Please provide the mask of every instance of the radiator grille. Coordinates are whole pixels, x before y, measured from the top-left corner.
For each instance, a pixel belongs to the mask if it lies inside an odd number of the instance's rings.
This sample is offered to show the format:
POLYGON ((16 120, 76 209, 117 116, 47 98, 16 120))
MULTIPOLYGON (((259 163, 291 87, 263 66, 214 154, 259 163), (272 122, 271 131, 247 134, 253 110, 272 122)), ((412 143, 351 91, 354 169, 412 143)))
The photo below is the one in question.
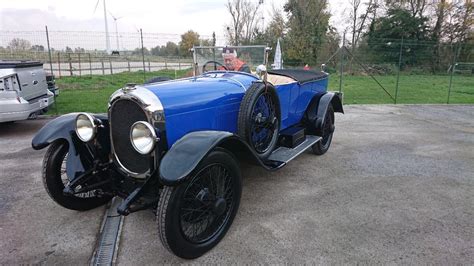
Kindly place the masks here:
POLYGON ((142 108, 134 101, 127 99, 119 99, 111 105, 110 116, 110 124, 112 136, 112 143, 116 157, 125 169, 138 174, 144 173, 150 169, 150 155, 143 155, 137 152, 133 147, 130 141, 130 129, 133 124, 138 121, 147 121, 147 118, 142 108))

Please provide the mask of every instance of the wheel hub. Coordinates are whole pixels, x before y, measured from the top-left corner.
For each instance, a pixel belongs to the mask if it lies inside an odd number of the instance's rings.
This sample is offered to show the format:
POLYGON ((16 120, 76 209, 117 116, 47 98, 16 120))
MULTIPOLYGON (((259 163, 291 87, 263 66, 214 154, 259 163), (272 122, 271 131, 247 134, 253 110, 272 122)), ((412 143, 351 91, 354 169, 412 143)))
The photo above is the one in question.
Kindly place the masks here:
POLYGON ((206 203, 210 201, 211 199, 211 195, 208 188, 204 188, 200 190, 200 191, 196 196, 197 199, 203 203, 206 203))

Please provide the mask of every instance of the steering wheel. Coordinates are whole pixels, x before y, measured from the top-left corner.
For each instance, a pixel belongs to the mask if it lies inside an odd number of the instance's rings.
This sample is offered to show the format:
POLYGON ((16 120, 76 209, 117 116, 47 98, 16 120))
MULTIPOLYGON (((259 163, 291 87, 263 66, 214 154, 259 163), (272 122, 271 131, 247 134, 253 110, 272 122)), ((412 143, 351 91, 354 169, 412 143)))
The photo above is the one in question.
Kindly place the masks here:
POLYGON ((218 65, 222 67, 226 70, 228 71, 228 68, 224 65, 223 64, 216 61, 210 60, 211 61, 207 61, 202 67, 202 73, 205 73, 206 71, 206 66, 210 64, 214 64, 214 70, 217 70, 216 65, 218 65))

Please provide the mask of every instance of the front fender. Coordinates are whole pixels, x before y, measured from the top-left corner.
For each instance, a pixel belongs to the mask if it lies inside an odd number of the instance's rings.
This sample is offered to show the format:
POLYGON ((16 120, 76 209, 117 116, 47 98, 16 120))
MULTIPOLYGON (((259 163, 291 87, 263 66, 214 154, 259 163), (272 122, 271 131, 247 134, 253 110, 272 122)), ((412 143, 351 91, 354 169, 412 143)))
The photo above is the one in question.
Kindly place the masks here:
POLYGON ((173 144, 170 150, 166 153, 161 162, 159 172, 161 182, 165 185, 172 186, 176 185, 184 181, 190 176, 192 172, 205 157, 209 153, 216 147, 221 147, 226 149, 233 153, 236 157, 243 159, 247 159, 254 163, 256 163, 268 170, 276 170, 286 165, 281 162, 267 161, 263 162, 259 158, 247 144, 239 137, 231 132, 219 131, 195 131, 187 134, 173 144))
MULTIPOLYGON (((60 140, 67 141, 69 145, 66 168, 66 172, 69 180, 72 180, 83 173, 92 166, 94 158, 86 143, 82 142, 77 136, 75 132, 75 120, 78 113, 72 113, 63 115, 49 122, 39 130, 32 140, 32 145, 33 149, 38 150, 43 149, 55 141, 60 140)), ((108 134, 98 134, 97 138, 103 147, 107 148, 109 145, 106 139, 108 134)), ((104 125, 108 125, 106 116, 102 115, 92 115, 96 118, 100 119, 104 125)))

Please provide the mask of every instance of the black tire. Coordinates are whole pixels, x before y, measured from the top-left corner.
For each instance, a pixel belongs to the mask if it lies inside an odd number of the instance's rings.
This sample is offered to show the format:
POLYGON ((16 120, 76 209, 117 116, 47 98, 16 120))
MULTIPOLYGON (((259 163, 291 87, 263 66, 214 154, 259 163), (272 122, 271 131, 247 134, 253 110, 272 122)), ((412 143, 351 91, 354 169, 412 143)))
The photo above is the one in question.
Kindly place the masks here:
POLYGON ((165 186, 161 192, 156 214, 159 235, 162 243, 169 251, 182 258, 189 259, 197 258, 216 246, 225 235, 232 223, 239 207, 242 187, 240 169, 233 155, 224 149, 218 148, 213 151, 201 162, 188 180, 175 187, 165 186), (216 169, 226 169, 217 173, 228 173, 227 177, 218 176, 211 177, 211 172, 216 169), (204 180, 208 180, 209 187, 203 186, 204 180), (189 234, 195 233, 193 229, 196 224, 196 237, 189 234), (205 228, 197 227, 203 223, 205 218, 205 228), (218 196, 219 186, 223 192, 222 195, 218 196))
POLYGON ((148 80, 143 84, 146 84, 157 83, 171 80, 171 78, 163 76, 157 76, 159 77, 154 77, 148 80))
POLYGON ((331 144, 334 130, 334 124, 335 120, 334 111, 332 104, 329 104, 324 122, 322 126, 321 133, 322 140, 313 145, 312 148, 313 153, 317 155, 322 155, 327 152, 331 144))
POLYGON ((62 173, 62 166, 65 158, 68 152, 68 143, 64 141, 55 141, 49 147, 44 157, 43 164, 43 173, 42 177, 44 186, 50 197, 58 204, 68 209, 80 211, 89 210, 105 204, 112 198, 110 197, 97 197, 93 195, 89 195, 81 197, 75 196, 68 196, 63 194, 63 190, 65 186, 64 181, 65 173, 62 173))
POLYGON ((239 111, 238 120, 238 135, 246 141, 254 150, 260 159, 264 160, 270 155, 276 146, 278 141, 278 135, 281 123, 280 118, 280 109, 278 96, 273 86, 269 84, 267 86, 262 83, 258 83, 251 86, 246 92, 242 100, 239 111), (271 138, 268 145, 264 145, 265 147, 260 150, 252 143, 252 126, 256 123, 252 118, 256 104, 260 97, 265 94, 268 95, 269 99, 274 103, 273 117, 275 121, 270 121, 275 123, 271 138))

